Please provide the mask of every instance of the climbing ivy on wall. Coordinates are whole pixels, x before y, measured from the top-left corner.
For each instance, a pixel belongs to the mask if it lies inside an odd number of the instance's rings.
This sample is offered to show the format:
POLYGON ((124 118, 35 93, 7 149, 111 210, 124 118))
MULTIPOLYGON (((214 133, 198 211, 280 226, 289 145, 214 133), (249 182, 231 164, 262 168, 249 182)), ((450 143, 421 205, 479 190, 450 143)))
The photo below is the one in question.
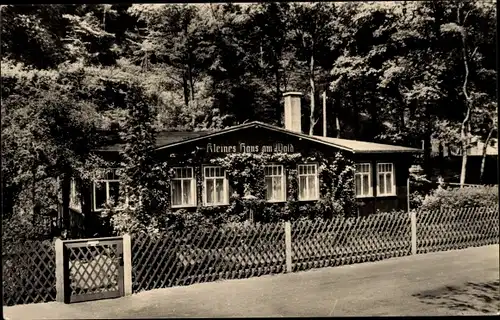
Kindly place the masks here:
MULTIPOLYGON (((304 155, 299 153, 233 153, 222 156, 210 158, 203 151, 194 151, 187 155, 182 155, 168 160, 168 166, 157 167, 157 170, 166 170, 165 174, 169 177, 163 185, 163 189, 153 192, 158 198, 154 214, 155 228, 159 230, 174 228, 200 227, 227 223, 247 221, 249 217, 249 208, 253 210, 255 222, 273 222, 283 220, 312 219, 354 214, 356 208, 354 192, 354 167, 352 162, 339 151, 331 157, 326 157, 316 150, 304 155), (171 208, 171 190, 170 179, 174 174, 174 167, 193 167, 197 186, 197 206, 193 208, 183 208, 179 209, 171 208), (202 168, 203 164, 223 167, 226 171, 229 184, 229 205, 219 206, 203 206, 203 175, 202 168), (297 166, 304 163, 316 163, 318 170, 320 199, 316 201, 298 201, 298 177, 297 166), (286 202, 270 203, 265 200, 266 190, 264 167, 269 164, 283 165, 286 177, 286 202), (250 200, 243 198, 249 193, 257 198, 250 200)), ((115 223, 130 223, 125 210, 115 213, 115 223)), ((115 226, 115 230, 130 232, 129 228, 124 226, 115 226)), ((148 230, 151 231, 152 225, 148 225, 148 230)), ((135 229, 141 229, 138 224, 135 229)))

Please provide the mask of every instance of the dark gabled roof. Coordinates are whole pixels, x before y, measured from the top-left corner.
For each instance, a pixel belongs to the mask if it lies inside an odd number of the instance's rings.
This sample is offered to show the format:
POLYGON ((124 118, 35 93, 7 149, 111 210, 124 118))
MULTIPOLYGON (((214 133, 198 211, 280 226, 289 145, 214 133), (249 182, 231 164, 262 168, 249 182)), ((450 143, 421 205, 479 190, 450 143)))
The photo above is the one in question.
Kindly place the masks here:
MULTIPOLYGON (((423 151, 418 149, 401 146, 360 141, 327 137, 319 136, 313 136, 297 132, 260 122, 256 121, 248 123, 239 125, 216 131, 179 132, 165 131, 158 133, 156 144, 157 150, 169 148, 189 142, 216 136, 252 127, 256 128, 261 127, 276 132, 287 134, 299 138, 329 146, 354 153, 418 153, 423 151)), ((120 151, 124 144, 117 143, 100 149, 100 151, 120 151)))
POLYGON ((422 152, 422 150, 413 148, 395 145, 383 144, 363 141, 346 139, 335 138, 319 136, 314 136, 321 140, 332 143, 336 145, 345 147, 355 153, 389 153, 412 152, 416 153, 418 152, 422 152))
MULTIPOLYGON (((156 140, 155 144, 157 148, 190 139, 207 135, 214 131, 162 131, 157 133, 156 140)), ((120 142, 115 142, 99 149, 98 151, 117 152, 123 149, 124 144, 120 142)))

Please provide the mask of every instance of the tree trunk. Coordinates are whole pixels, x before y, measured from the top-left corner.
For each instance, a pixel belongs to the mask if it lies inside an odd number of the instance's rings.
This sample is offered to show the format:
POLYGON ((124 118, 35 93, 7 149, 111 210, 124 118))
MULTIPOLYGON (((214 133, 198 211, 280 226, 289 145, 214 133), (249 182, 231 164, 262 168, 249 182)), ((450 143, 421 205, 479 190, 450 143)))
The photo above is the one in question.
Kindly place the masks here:
POLYGON ((431 152, 431 147, 432 149, 431 142, 431 134, 427 129, 424 135, 424 170, 425 174, 429 177, 432 176, 431 152))
POLYGON ((190 87, 190 91, 191 101, 195 102, 195 92, 193 76, 192 71, 193 68, 192 67, 191 54, 189 54, 188 57, 188 63, 187 67, 188 71, 188 78, 190 87))
MULTIPOLYGON (((466 114, 463 121, 461 125, 462 159, 462 164, 460 178, 460 185, 462 188, 465 183, 466 176, 467 154, 467 150, 469 146, 469 134, 471 107, 471 103, 470 98, 467 91, 467 86, 469 73, 468 62, 468 57, 466 44, 465 21, 463 22, 461 35, 462 45, 462 51, 465 74, 462 89, 465 98, 466 114)), ((459 4, 457 11, 457 22, 460 26, 460 10, 463 4, 459 4)))
POLYGON ((376 107, 376 101, 374 95, 372 94, 370 98, 370 106, 371 114, 370 116, 371 120, 370 139, 374 140, 374 139, 378 134, 378 111, 376 107))
POLYGON ((395 93, 397 96, 398 97, 397 100, 398 101, 400 105, 399 120, 398 122, 399 126, 399 132, 404 132, 406 131, 405 124, 405 110, 406 112, 405 103, 403 97, 400 93, 398 89, 395 93))
POLYGON ((63 229, 68 230, 70 226, 69 225, 69 215, 70 195, 71 177, 69 173, 64 173, 61 181, 62 183, 62 211, 63 229))
POLYGON ((351 96, 353 108, 352 109, 354 121, 353 126, 354 124, 354 128, 355 139, 359 139, 360 137, 360 125, 359 116, 358 103, 356 97, 356 87, 352 87, 354 88, 351 88, 351 96))
POLYGON ((405 124, 405 110, 403 109, 401 109, 399 120, 399 132, 404 132, 406 131, 405 124))
POLYGON ((480 180, 482 184, 484 181, 484 171, 487 154, 487 148, 493 132, 494 128, 491 128, 485 141, 484 144, 482 152, 482 157, 480 171, 480 180))
POLYGON ((440 176, 443 177, 444 175, 444 149, 443 145, 441 141, 439 141, 439 168, 440 176))
POLYGON ((183 88, 184 98, 185 106, 188 107, 189 105, 189 89, 188 80, 185 73, 183 75, 183 88))
POLYGON ((309 74, 310 86, 310 108, 311 106, 310 115, 310 122, 309 135, 313 135, 314 129, 314 127, 316 123, 314 115, 315 109, 315 90, 314 69, 314 55, 315 54, 311 53, 310 64, 309 74))
POLYGON ((275 72, 275 82, 276 98, 275 104, 276 104, 274 112, 275 119, 278 120, 278 123, 281 123, 282 118, 281 120, 280 114, 281 116, 280 106, 281 98, 280 83, 279 62, 280 61, 276 61, 275 72))
POLYGON ((467 144, 468 143, 464 142, 462 144, 462 162, 461 167, 460 182, 460 186, 463 187, 465 183, 466 174, 467 158, 467 144))
POLYGON ((102 27, 105 32, 106 22, 106 18, 107 8, 105 4, 104 6, 103 14, 103 18, 102 27))

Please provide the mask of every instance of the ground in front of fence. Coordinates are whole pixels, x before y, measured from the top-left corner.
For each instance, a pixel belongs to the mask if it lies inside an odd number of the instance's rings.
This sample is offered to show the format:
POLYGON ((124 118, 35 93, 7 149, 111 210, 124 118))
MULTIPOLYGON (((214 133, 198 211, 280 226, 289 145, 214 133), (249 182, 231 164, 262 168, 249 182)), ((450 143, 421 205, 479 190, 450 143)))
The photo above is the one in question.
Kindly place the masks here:
POLYGON ((376 262, 321 269, 310 271, 238 280, 223 281, 147 291, 121 298, 72 304, 48 303, 4 307, 4 319, 66 319, 192 317, 310 316, 449 315, 496 314, 499 309, 499 245, 488 246, 402 257, 376 262))

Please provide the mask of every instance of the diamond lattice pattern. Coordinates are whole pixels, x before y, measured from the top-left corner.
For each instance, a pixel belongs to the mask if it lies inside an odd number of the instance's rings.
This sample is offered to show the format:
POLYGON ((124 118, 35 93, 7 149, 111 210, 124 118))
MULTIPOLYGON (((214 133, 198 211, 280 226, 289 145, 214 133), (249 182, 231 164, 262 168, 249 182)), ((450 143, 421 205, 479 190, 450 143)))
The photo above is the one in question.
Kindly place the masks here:
POLYGON ((68 248, 69 264, 69 271, 71 295, 78 295, 91 294, 119 290, 118 283, 118 276, 119 260, 117 252, 117 244, 111 244, 109 245, 103 244, 96 246, 92 246, 72 247, 68 248))
POLYGON ((190 230, 165 233, 157 237, 153 237, 143 233, 132 236, 133 291, 137 291, 203 282, 214 281, 220 279, 235 279, 283 272, 285 268, 285 253, 284 230, 282 223, 274 224, 249 226, 243 230, 239 229, 207 229, 201 228, 190 230))
POLYGON ((417 213, 417 253, 425 253, 429 252, 451 250, 477 246, 481 246, 499 243, 499 207, 496 205, 489 207, 475 207, 456 209, 450 209, 428 212, 421 212, 417 213))
POLYGON ((323 221, 300 221, 292 223, 292 261, 293 271, 306 270, 306 269, 372 261, 409 255, 411 251, 411 222, 408 214, 392 214, 388 213, 361 217, 339 218, 323 221))
POLYGON ((54 244, 50 241, 26 241, 25 243, 17 245, 8 249, 2 247, 2 276, 3 304, 8 306, 12 305, 54 301, 56 297, 55 258, 54 244))

